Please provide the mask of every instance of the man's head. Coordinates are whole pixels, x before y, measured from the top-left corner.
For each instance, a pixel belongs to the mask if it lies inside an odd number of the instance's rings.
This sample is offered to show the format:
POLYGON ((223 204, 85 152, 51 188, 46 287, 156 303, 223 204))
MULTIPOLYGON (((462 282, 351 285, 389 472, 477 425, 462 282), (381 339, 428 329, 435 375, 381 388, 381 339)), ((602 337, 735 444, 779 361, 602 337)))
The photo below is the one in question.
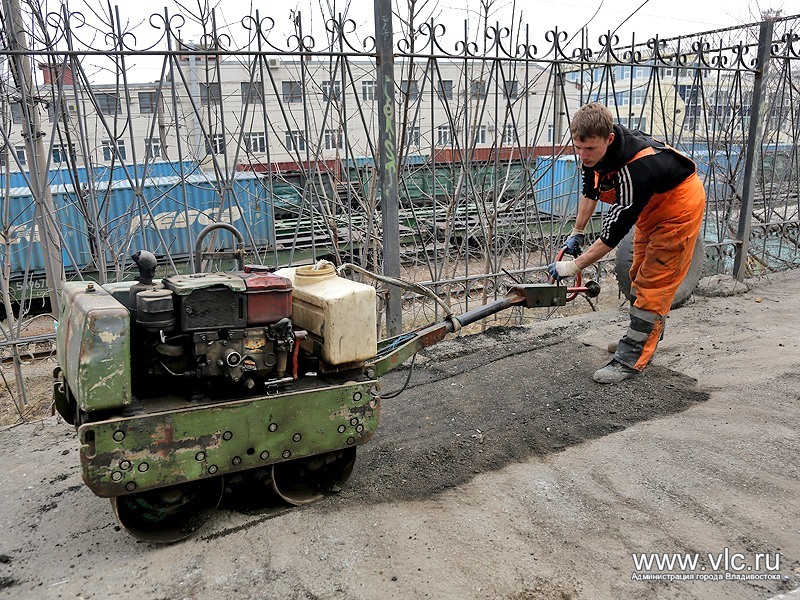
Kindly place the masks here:
POLYGON ((578 109, 573 117, 570 128, 573 144, 582 163, 588 167, 593 167, 603 158, 608 148, 615 138, 612 128, 613 124, 613 115, 607 107, 598 103, 589 103, 578 109))

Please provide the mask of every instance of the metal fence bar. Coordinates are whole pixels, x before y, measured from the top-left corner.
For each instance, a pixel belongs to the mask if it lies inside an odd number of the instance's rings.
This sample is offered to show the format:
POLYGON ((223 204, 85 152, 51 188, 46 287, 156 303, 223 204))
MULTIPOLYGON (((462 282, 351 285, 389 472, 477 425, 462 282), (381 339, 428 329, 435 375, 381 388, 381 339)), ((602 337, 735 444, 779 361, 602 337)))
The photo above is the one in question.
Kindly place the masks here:
MULTIPOLYGON (((211 10, 195 19, 203 33, 198 43, 182 38, 191 27, 166 10, 140 25, 146 35, 124 30, 125 11, 108 7, 106 34, 87 38, 77 24, 87 19, 62 7, 57 14, 25 20, 26 26, 48 28, 29 37, 29 48, 8 48, 0 64, 0 140, 5 147, 0 254, 11 310, 21 313, 7 333, 12 351, 33 306, 32 299, 47 296, 42 249, 36 237, 36 205, 50 192, 55 206, 49 218, 59 230, 68 277, 115 281, 134 277, 130 252, 146 248, 159 255, 161 276, 191 269, 193 239, 207 221, 226 220, 243 230, 251 260, 281 266, 329 258, 423 283, 462 308, 488 300, 517 276, 536 282, 571 225, 580 189, 580 170, 568 141, 568 119, 581 104, 595 99, 608 103, 621 125, 646 130, 693 157, 707 189, 705 273, 729 273, 740 277, 800 266, 800 108, 795 97, 800 52, 796 38, 800 15, 753 24, 667 39, 621 42, 611 32, 592 42, 586 31, 575 37, 554 29, 538 48, 524 23, 498 24, 483 14, 479 24, 444 22, 418 12, 391 17, 388 0, 376 0, 375 27, 358 28, 345 16, 330 16, 322 34, 295 12, 289 31, 279 33, 278 21, 257 12, 219 28, 211 10), (40 112, 46 154, 37 158, 19 134, 28 110, 40 112), (40 62, 39 86, 26 92, 2 69, 19 60, 40 62), (160 64, 160 73, 148 80, 132 67, 146 61, 160 64), (113 84, 94 81, 97 72, 114 73, 113 84), (155 33, 159 38, 143 48, 135 43, 155 33)), ((382 313, 389 336, 428 317, 427 310, 390 287, 382 313)))
MULTIPOLYGON (((45 154, 43 136, 31 69, 30 60, 24 55, 29 51, 26 31, 19 0, 5 0, 3 8, 6 16, 7 40, 10 50, 20 53, 13 55, 11 62, 12 68, 21 96, 25 127, 24 137, 26 149, 33 160, 33 164, 44 171, 49 163, 45 154)), ((49 187, 41 171, 31 178, 31 186, 37 191, 34 195, 36 203, 36 220, 44 257, 45 274, 48 285, 51 308, 54 315, 58 314, 59 292, 63 275, 63 265, 61 259, 61 242, 53 218, 55 212, 49 187)))
MULTIPOLYGON (((400 278, 400 250, 397 151, 394 66, 392 10, 391 0, 374 0, 375 18, 375 35, 377 59, 378 103, 379 126, 378 131, 378 155, 381 198, 383 253, 383 274, 393 278, 400 278)), ((386 298, 386 328, 387 338, 399 335, 402 331, 402 297, 400 288, 389 285, 386 298)))
POLYGON ((749 253, 749 243, 752 218, 753 198, 755 190, 755 165, 761 154, 764 106, 765 82, 768 77, 773 30, 773 24, 772 20, 765 20, 760 26, 758 45, 758 53, 753 86, 751 112, 749 132, 744 168, 741 203, 739 213, 739 220, 736 238, 737 246, 733 269, 735 276, 739 281, 743 281, 747 274, 747 260, 749 253))

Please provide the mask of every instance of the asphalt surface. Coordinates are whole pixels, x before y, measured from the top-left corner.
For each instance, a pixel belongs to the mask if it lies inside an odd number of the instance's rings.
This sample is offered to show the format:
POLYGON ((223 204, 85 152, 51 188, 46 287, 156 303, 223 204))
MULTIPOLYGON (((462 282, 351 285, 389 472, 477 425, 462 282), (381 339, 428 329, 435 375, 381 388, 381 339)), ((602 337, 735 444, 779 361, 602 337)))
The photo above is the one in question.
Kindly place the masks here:
MULTIPOLYGON (((492 329, 480 337, 449 341, 423 353, 407 390, 395 400, 384 400, 380 431, 360 452, 355 472, 339 493, 307 508, 291 509, 275 505, 222 508, 189 541, 159 546, 135 541, 119 528, 107 501, 94 497, 80 480, 74 430, 54 418, 0 431, 4 467, 0 472, 0 598, 354 598, 455 598, 562 599, 645 598, 706 599, 797 598, 800 581, 800 345, 800 270, 753 281, 750 289, 729 297, 698 297, 669 317, 666 336, 651 367, 638 379, 610 387, 591 382, 591 371, 609 359, 605 347, 625 330, 627 319, 624 309, 556 319, 523 329, 492 329)), ((399 370, 382 382, 386 391, 403 383, 406 373, 399 370)))

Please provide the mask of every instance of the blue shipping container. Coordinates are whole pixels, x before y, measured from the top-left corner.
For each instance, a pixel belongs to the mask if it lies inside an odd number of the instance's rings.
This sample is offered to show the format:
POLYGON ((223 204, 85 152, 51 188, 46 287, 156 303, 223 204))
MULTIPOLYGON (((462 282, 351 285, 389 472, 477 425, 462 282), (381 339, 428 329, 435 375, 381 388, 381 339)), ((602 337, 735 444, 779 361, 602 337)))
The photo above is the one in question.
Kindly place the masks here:
MULTIPOLYGON (((557 157, 537 157, 532 176, 535 183, 535 197, 539 213, 561 218, 573 218, 576 214, 582 190, 581 170, 580 165, 573 155, 557 157)), ((598 203, 594 214, 602 214, 606 208, 603 203, 598 203)))
MULTIPOLYGON (((90 218, 88 201, 80 198, 72 184, 49 186, 56 212, 53 217, 62 237, 62 259, 67 270, 93 269, 94 232, 90 231, 90 223, 99 222, 108 248, 107 263, 141 249, 146 249, 161 257, 168 255, 185 257, 193 253, 196 236, 207 224, 219 221, 231 223, 244 234, 246 245, 262 247, 272 245, 274 227, 271 209, 262 179, 255 173, 237 172, 228 186, 200 172, 183 177, 175 175, 174 164, 168 175, 146 178, 136 187, 127 179, 108 179, 94 183, 95 208, 98 218, 90 218)), ((0 215, 7 215, 8 239, 0 238, 0 249, 9 244, 12 276, 28 271, 39 273, 44 272, 44 258, 38 238, 38 227, 34 233, 35 203, 29 187, 18 187, 11 190, 8 207, 1 206, 0 215)), ((232 240, 226 240, 225 245, 232 246, 232 240)))

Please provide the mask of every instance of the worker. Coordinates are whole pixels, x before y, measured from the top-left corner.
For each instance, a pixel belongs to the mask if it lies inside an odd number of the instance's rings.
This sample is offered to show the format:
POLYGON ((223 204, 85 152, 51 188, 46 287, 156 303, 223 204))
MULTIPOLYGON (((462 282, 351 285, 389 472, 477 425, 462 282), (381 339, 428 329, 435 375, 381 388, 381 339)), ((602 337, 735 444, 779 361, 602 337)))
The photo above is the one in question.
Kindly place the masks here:
POLYGON ((619 341, 612 361, 594 373, 593 379, 600 383, 616 383, 639 374, 649 362, 663 333, 664 323, 677 290, 690 267, 694 248, 700 231, 705 204, 705 192, 693 161, 665 144, 639 131, 631 130, 614 123, 611 111, 601 103, 590 103, 579 108, 571 122, 570 132, 575 150, 582 163, 583 191, 577 211, 575 226, 565 243, 566 253, 575 256, 574 260, 561 260, 548 265, 548 271, 555 280, 572 277, 614 249, 634 226, 633 259, 630 271, 631 291, 630 324, 624 337, 619 341), (599 200, 611 204, 602 222, 599 238, 582 253, 581 248, 587 226, 599 200))

